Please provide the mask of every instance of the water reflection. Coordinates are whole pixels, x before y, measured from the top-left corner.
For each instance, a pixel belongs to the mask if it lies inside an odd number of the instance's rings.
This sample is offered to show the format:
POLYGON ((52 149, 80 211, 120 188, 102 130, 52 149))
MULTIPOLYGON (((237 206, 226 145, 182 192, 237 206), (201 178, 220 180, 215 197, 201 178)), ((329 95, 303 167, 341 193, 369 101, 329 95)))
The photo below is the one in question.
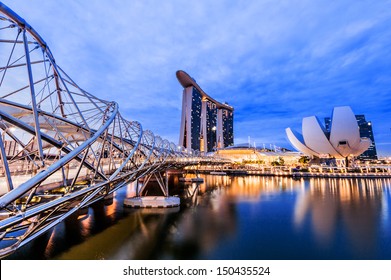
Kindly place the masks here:
POLYGON ((253 176, 214 176, 204 175, 204 183, 182 184, 175 178, 171 180, 171 194, 181 196, 181 207, 173 209, 123 209, 123 198, 134 195, 135 186, 131 185, 116 192, 113 198, 96 204, 86 209, 62 223, 10 257, 16 259, 193 259, 355 259, 359 258, 374 259, 391 258, 391 230, 389 216, 389 208, 391 181, 387 179, 302 179, 296 180, 289 178, 253 176))
POLYGON ((220 240, 225 238, 236 231, 237 218, 234 204, 230 203, 225 199, 226 188, 230 185, 231 181, 229 177, 205 177, 205 184, 196 185, 192 184, 190 188, 191 200, 192 204, 187 203, 187 208, 181 210, 181 214, 175 224, 175 228, 166 239, 163 254, 158 254, 158 258, 179 259, 196 259, 201 257, 204 253, 214 249, 216 243, 220 240))
MULTIPOLYGON (((166 242, 166 248, 164 258, 181 259, 214 258, 214 253, 222 242, 247 242, 244 240, 236 240, 240 235, 241 227, 244 219, 238 209, 238 205, 243 203, 250 204, 255 204, 260 203, 264 200, 268 200, 270 196, 277 195, 282 192, 295 192, 300 188, 300 184, 287 178, 249 176, 243 177, 218 176, 204 176, 205 184, 201 184, 196 190, 194 183, 189 189, 192 194, 197 190, 197 199, 193 198, 192 202, 196 202, 191 206, 191 211, 184 211, 178 220, 175 234, 170 235, 166 242)), ((233 256, 236 252, 232 252, 233 256)))
POLYGON ((388 202, 384 194, 385 186, 390 186, 389 180, 349 179, 310 179, 307 183, 309 188, 304 188, 297 199, 294 214, 294 222, 297 230, 303 227, 307 219, 310 219, 312 229, 317 242, 323 246, 329 246, 333 243, 335 238, 340 238, 345 236, 345 240, 359 256, 372 256, 375 252, 378 240, 379 230, 384 210, 388 213, 388 202))

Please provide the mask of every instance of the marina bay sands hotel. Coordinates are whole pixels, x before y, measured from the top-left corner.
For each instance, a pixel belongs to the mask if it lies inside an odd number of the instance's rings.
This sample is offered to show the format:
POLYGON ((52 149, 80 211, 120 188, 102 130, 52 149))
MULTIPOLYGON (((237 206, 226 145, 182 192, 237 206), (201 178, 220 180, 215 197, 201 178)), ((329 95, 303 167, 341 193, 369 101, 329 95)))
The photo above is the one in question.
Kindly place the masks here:
POLYGON ((185 72, 180 70, 176 72, 177 80, 183 87, 182 111, 180 133, 179 145, 188 149, 190 148, 205 153, 214 151, 220 148, 228 147, 233 145, 233 107, 225 103, 220 103, 205 93, 192 77, 185 72))

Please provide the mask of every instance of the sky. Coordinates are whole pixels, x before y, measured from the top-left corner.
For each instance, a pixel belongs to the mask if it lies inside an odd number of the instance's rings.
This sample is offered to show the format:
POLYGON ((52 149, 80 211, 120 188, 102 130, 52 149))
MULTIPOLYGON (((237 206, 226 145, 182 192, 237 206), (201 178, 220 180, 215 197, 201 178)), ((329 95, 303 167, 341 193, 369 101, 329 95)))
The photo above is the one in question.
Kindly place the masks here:
POLYGON ((205 92, 220 102, 227 102, 234 107, 234 144, 251 142, 257 146, 270 145, 292 148, 285 135, 285 128, 290 127, 300 131, 302 119, 307 116, 330 117, 334 106, 351 106, 355 114, 365 114, 367 120, 372 121, 377 149, 380 156, 391 156, 391 1, 270 0, 238 1, 186 1, 182 0, 168 1, 152 0, 148 1, 98 0, 82 1, 22 0, 2 1, 28 22, 48 44, 58 64, 80 87, 98 97, 119 103, 121 114, 130 120, 138 120, 143 127, 173 142, 178 143, 181 111, 182 88, 175 76, 176 70, 183 70, 193 77, 205 92))

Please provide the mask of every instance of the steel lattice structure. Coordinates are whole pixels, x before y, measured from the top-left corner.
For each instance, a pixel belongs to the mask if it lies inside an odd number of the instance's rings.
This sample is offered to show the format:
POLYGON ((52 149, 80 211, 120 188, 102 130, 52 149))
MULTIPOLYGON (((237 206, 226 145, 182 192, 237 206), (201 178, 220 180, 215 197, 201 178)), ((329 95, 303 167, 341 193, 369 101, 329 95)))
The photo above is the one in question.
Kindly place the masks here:
POLYGON ((192 152, 188 152, 142 128, 140 123, 124 119, 120 114, 117 103, 102 100, 83 90, 58 66, 48 46, 39 34, 17 14, 0 2, 0 132, 0 161, 0 257, 9 254, 62 221, 79 209, 87 206, 109 195, 121 187, 147 174, 195 163, 192 152))

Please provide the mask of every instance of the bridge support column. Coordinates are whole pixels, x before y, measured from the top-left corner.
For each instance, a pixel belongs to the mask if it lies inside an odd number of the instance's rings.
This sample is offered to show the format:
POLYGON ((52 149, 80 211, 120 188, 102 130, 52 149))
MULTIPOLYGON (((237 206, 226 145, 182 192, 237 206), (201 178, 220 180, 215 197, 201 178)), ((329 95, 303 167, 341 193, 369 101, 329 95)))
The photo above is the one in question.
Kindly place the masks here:
POLYGON ((140 189, 137 179, 136 190, 136 196, 129 198, 125 198, 124 202, 124 206, 128 207, 139 208, 167 208, 176 207, 180 206, 180 198, 175 196, 169 196, 168 179, 168 172, 167 170, 163 176, 161 172, 156 172, 148 175, 144 177, 143 185, 140 189), (154 179, 158 184, 163 194, 162 196, 142 196, 141 194, 144 192, 151 180, 154 179))

